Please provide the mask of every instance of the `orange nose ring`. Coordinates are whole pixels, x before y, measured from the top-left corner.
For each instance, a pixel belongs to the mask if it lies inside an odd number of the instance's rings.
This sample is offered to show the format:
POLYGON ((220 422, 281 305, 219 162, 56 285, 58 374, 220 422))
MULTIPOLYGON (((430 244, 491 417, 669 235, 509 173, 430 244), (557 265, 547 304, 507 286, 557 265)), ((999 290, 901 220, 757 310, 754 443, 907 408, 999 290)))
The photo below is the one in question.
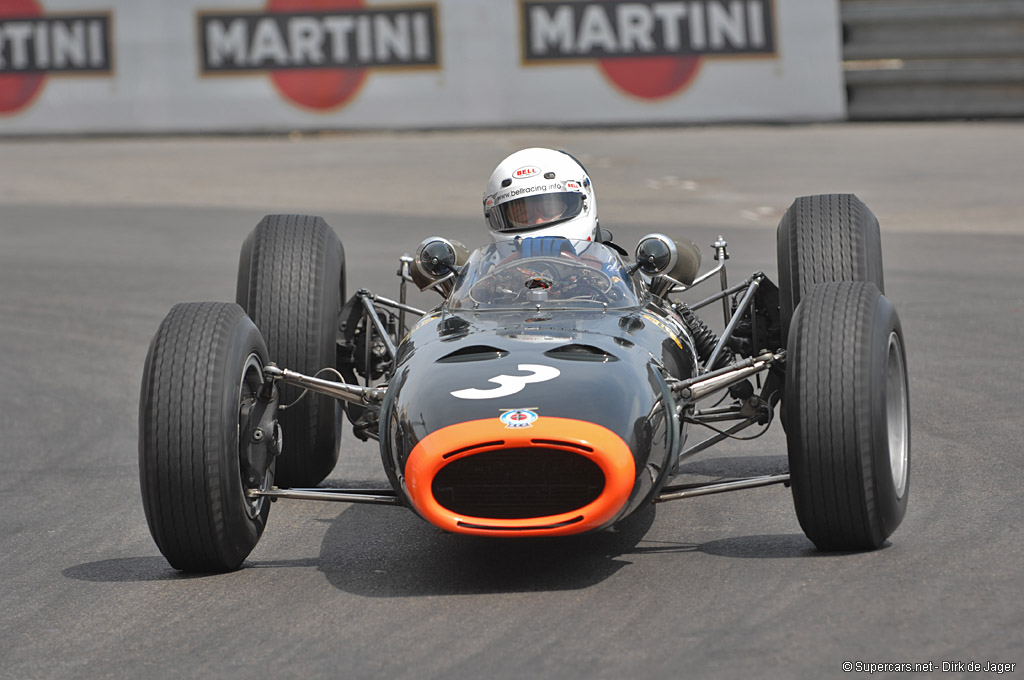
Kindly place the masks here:
POLYGON ((449 426, 429 434, 414 447, 405 466, 405 481, 415 509, 432 524, 451 532, 492 536, 546 536, 575 534, 597 529, 614 518, 627 502, 635 486, 636 470, 633 456, 628 446, 618 435, 598 424, 572 419, 540 416, 527 427, 508 427, 498 418, 470 421, 449 426), (470 516, 447 509, 434 497, 433 481, 442 469, 458 460, 510 449, 539 449, 561 451, 584 457, 601 469, 605 483, 597 497, 579 508, 553 515, 511 519, 470 516))

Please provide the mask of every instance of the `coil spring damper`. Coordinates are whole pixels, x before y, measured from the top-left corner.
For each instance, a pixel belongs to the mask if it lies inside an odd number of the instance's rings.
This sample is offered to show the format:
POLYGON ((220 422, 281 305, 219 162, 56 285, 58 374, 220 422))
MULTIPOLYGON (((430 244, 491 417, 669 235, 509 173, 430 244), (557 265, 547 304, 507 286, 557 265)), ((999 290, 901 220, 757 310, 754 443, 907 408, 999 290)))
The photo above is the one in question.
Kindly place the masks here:
MULTIPOLYGON (((680 305, 676 310, 689 329, 693 337, 698 355, 702 362, 706 363, 718 342, 718 337, 687 305, 680 305)), ((728 364, 730 358, 728 354, 722 352, 716 360, 714 366, 706 366, 707 370, 715 370, 723 367, 728 364)))

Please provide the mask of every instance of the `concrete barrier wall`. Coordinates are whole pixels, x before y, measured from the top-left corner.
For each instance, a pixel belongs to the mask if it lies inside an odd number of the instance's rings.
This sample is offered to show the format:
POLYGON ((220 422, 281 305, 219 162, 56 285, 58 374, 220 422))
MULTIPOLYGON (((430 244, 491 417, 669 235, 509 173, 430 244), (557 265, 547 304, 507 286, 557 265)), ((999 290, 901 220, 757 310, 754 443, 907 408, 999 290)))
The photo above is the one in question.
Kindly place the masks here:
POLYGON ((174 0, 4 0, 0 5, 0 134, 222 132, 542 125, 642 124, 735 121, 819 121, 845 118, 838 8, 836 0, 621 0, 552 2, 547 0, 174 0))
POLYGON ((1024 116, 1024 0, 843 0, 841 7, 849 114, 852 119, 915 119, 965 117, 1024 116))

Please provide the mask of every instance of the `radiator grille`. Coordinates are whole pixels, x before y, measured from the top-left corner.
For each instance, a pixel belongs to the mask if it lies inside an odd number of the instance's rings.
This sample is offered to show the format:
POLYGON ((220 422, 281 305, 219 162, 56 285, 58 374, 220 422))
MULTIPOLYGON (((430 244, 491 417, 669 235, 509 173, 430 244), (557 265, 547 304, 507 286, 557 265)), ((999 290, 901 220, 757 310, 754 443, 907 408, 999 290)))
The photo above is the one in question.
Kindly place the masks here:
POLYGON ((435 500, 446 509, 466 516, 495 519, 523 519, 556 515, 577 510, 597 499, 603 490, 605 482, 603 473, 598 465, 583 455, 548 447, 508 448, 464 457, 453 461, 438 472, 431 485, 435 500))

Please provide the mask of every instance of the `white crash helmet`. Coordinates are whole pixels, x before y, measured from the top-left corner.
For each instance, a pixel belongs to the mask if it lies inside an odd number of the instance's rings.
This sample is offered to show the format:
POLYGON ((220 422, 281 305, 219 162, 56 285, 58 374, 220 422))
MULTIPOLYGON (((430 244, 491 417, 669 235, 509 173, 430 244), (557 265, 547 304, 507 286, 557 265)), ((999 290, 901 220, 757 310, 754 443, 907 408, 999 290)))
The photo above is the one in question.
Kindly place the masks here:
POLYGON ((543 148, 529 148, 514 153, 503 160, 491 174, 483 200, 484 213, 493 240, 497 242, 511 240, 517 237, 559 236, 578 240, 599 240, 599 234, 596 200, 590 179, 582 165, 572 156, 566 152, 543 148))

